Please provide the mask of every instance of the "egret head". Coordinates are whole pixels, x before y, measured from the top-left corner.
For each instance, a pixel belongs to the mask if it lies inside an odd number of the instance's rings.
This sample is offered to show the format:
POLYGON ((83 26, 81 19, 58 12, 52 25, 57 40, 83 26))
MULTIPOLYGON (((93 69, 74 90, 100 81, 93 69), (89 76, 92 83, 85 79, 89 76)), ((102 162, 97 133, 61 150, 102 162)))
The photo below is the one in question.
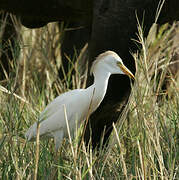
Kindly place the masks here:
POLYGON ((98 71, 105 71, 110 73, 111 74, 125 74, 129 76, 130 78, 134 79, 134 75, 130 71, 123 63, 122 60, 115 52, 111 51, 107 51, 99 55, 93 63, 92 67, 91 68, 91 74, 94 73, 94 74, 98 71))

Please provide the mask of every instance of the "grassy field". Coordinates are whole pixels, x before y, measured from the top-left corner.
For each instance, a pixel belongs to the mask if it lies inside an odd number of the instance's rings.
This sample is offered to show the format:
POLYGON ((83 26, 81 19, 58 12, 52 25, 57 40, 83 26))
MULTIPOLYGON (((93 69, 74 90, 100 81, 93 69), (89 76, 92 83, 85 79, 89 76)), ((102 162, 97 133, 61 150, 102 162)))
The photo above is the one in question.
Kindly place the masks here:
POLYGON ((61 65, 60 46, 60 42, 63 32, 58 29, 56 24, 49 24, 48 26, 37 30, 28 30, 24 28, 18 29, 19 33, 18 42, 20 45, 20 56, 17 56, 17 50, 12 49, 14 60, 11 64, 12 72, 0 84, 0 179, 96 179, 100 180, 117 179, 156 179, 169 180, 179 179, 179 83, 167 70, 173 55, 174 49, 172 41, 174 35, 179 29, 175 24, 169 28, 169 25, 162 26, 159 31, 156 31, 156 26, 152 25, 148 38, 144 40, 142 30, 139 26, 139 36, 138 43, 141 44, 141 51, 133 54, 137 68, 135 85, 133 85, 129 103, 117 124, 113 125, 114 129, 110 137, 110 141, 107 147, 93 152, 90 146, 86 149, 83 142, 79 145, 80 134, 82 133, 82 127, 79 131, 78 135, 71 144, 68 139, 65 139, 63 145, 57 154, 54 149, 54 143, 52 139, 43 140, 39 142, 27 142, 24 138, 24 134, 30 125, 37 120, 39 114, 50 101, 63 92, 68 91, 70 86, 74 88, 81 88, 85 87, 86 77, 86 73, 81 74, 79 63, 72 61, 69 70, 75 69, 75 75, 68 74, 65 80, 58 79, 58 69, 61 65), (167 91, 162 91, 162 85, 167 74, 171 82, 167 91))

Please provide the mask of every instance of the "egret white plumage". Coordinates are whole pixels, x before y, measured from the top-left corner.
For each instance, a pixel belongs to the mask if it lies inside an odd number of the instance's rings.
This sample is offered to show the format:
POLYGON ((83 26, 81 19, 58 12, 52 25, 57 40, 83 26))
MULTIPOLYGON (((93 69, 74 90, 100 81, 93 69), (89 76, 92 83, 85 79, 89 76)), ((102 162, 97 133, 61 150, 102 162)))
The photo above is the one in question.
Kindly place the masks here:
MULTIPOLYGON (((45 136, 54 137, 56 149, 59 148, 64 137, 67 137, 67 126, 65 118, 67 117, 68 123, 70 130, 71 135, 76 128, 76 124, 80 124, 87 116, 95 111, 98 107, 102 101, 105 95, 107 88, 109 78, 111 74, 125 74, 134 79, 134 75, 125 67, 121 59, 115 52, 111 51, 106 51, 98 56, 94 62, 91 68, 91 72, 94 76, 94 83, 86 89, 78 89, 72 90, 61 95, 54 99, 44 110, 41 114, 39 118, 40 127, 39 132, 40 137, 45 136), (66 111, 64 111, 64 106, 65 108, 66 111)), ((37 132, 37 123, 34 123, 28 130, 25 135, 28 141, 36 138, 37 132)))

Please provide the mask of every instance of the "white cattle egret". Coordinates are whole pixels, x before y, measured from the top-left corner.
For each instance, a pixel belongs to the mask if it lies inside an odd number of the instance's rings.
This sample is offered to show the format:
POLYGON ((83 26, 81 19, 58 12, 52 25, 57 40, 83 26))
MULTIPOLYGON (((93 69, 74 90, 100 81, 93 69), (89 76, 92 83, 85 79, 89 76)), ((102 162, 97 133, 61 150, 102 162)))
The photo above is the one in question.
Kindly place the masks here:
MULTIPOLYGON (((39 133, 40 137, 45 136, 54 137, 56 150, 59 148, 64 137, 67 137, 68 133, 67 128, 66 118, 67 118, 70 131, 70 133, 74 133, 77 122, 78 126, 83 120, 97 109, 104 97, 106 92, 109 78, 111 74, 125 74, 134 79, 134 75, 125 67, 121 59, 115 52, 111 51, 106 51, 98 56, 94 62, 91 68, 91 72, 94 76, 94 83, 86 89, 78 89, 72 90, 61 95, 54 99, 45 109, 41 114, 39 120, 40 127, 39 128, 39 133)), ((27 140, 32 140, 36 138, 37 132, 37 123, 34 123, 25 134, 27 140)))

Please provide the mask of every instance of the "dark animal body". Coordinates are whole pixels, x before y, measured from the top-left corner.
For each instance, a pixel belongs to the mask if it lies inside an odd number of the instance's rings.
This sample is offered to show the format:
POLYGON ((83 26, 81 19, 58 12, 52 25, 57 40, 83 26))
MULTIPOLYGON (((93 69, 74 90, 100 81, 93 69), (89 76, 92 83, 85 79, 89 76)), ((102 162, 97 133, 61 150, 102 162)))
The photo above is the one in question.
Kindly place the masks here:
MULTIPOLYGON (((84 44, 87 40, 89 43, 89 66, 91 66, 92 62, 97 55, 106 50, 112 50, 118 53, 123 60, 126 66, 135 74, 135 65, 132 57, 130 51, 136 51, 138 48, 132 39, 137 39, 136 35, 137 31, 137 17, 142 24, 143 22, 144 31, 144 35, 147 35, 149 29, 154 21, 155 21, 156 13, 160 0, 94 0, 96 1, 88 0, 85 1, 81 0, 71 0, 67 1, 63 0, 56 0, 50 1, 34 0, 30 1, 22 0, 20 4, 18 0, 1 0, 0 5, 0 9, 13 13, 19 16, 23 25, 32 28, 43 26, 49 22, 56 21, 63 21, 78 24, 85 27, 83 33, 81 43, 84 44)), ((102 103, 95 113, 92 114, 86 130, 85 137, 86 142, 89 142, 90 132, 90 126, 92 131, 92 141, 94 148, 100 141, 101 136, 104 131, 104 143, 110 135, 112 128, 112 122, 116 122, 119 115, 124 108, 130 94, 130 82, 128 78, 119 75, 110 77, 107 93, 102 103)), ((166 0, 163 7, 157 22, 158 24, 162 24, 166 22, 172 22, 179 19, 179 11, 178 0, 166 0)), ((72 42, 67 43, 68 37, 72 34, 68 34, 66 44, 65 42, 62 50, 66 51, 68 50, 69 43, 76 45, 80 49, 81 47, 76 40, 72 42)), ((75 37, 78 36, 78 32, 73 32, 75 37)), ((89 78, 88 81, 89 85, 92 80, 89 78)))
POLYGON ((13 55, 12 50, 16 45, 16 51, 17 49, 17 45, 15 40, 17 37, 17 35, 16 30, 14 26, 11 18, 9 14, 7 13, 0 13, 0 25, 1 29, 0 42, 0 48, 1 46, 0 55, 0 80, 2 80, 4 79, 6 75, 8 75, 11 70, 11 66, 10 65, 15 57, 15 51, 13 55))

